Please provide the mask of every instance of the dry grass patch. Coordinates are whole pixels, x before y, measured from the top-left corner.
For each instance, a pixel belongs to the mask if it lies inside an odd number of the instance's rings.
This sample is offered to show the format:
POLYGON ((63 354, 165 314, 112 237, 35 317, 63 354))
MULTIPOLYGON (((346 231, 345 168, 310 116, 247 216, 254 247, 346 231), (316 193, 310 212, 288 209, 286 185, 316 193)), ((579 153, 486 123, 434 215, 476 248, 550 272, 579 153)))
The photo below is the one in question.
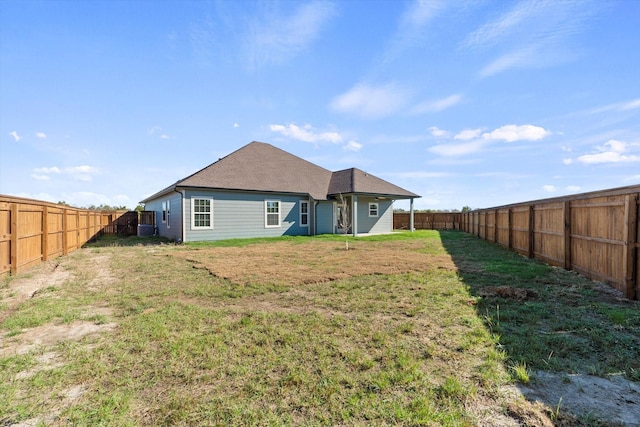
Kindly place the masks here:
POLYGON ((383 242, 362 240, 352 243, 349 250, 345 249, 343 244, 335 241, 312 240, 304 243, 274 242, 267 244, 257 244, 241 247, 208 247, 170 253, 172 256, 192 262, 195 268, 204 268, 213 275, 240 284, 266 284, 289 285, 319 283, 365 275, 378 274, 384 275, 426 271, 438 268, 452 270, 456 268, 449 255, 436 255, 424 253, 425 243, 421 241, 387 241, 383 242))

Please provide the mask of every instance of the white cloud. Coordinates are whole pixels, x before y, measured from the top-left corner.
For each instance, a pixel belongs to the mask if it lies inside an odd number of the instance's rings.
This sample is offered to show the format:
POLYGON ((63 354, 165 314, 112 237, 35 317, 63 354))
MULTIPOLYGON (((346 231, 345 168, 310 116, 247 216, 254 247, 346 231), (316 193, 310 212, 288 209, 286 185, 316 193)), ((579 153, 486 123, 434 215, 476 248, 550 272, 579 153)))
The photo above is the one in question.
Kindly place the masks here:
POLYGON ((577 161, 586 164, 617 163, 636 162, 640 161, 640 155, 637 155, 628 153, 632 147, 638 146, 640 144, 631 144, 621 141, 611 139, 600 147, 596 147, 598 152, 590 154, 586 154, 578 157, 577 161))
POLYGON ((401 179, 419 179, 438 178, 450 176, 454 174, 447 172, 433 172, 417 171, 412 172, 407 172, 389 173, 383 174, 384 176, 401 179))
POLYGON ((23 138, 18 135, 17 131, 13 131, 8 134, 13 137, 16 142, 18 142, 23 138))
POLYGON ((477 138, 481 135, 482 131, 481 129, 467 129, 460 132, 454 136, 454 139, 461 140, 470 140, 476 138, 477 138))
POLYGON ((62 174, 67 175, 76 180, 80 181, 87 182, 92 180, 92 176, 100 172, 96 167, 84 165, 72 167, 60 168, 56 166, 52 167, 46 167, 36 168, 32 171, 35 173, 31 175, 33 179, 40 180, 49 180, 51 174, 62 174))
POLYGON ((637 99, 610 104, 600 107, 594 108, 585 112, 588 114, 596 114, 611 111, 617 111, 622 112, 640 108, 640 98, 637 99))
POLYGON ((383 55, 384 62, 390 62, 402 54, 405 50, 426 40, 425 33, 425 28, 433 19, 441 9, 450 3, 437 0, 415 0, 410 3, 403 13, 399 21, 396 33, 392 38, 383 55))
POLYGON ((169 138, 171 137, 166 134, 161 134, 160 137, 160 139, 171 139, 169 138))
POLYGON ((286 4, 299 6, 292 14, 286 15, 279 11, 263 14, 254 18, 249 24, 246 36, 246 49, 251 68, 272 64, 282 63, 302 51, 317 38, 325 25, 336 13, 334 4, 326 1, 316 1, 305 4, 297 3, 288 3, 286 4))
POLYGON ((543 185, 542 188, 544 191, 549 192, 554 192, 556 191, 556 187, 553 185, 543 185))
POLYGON ((573 159, 569 158, 565 158, 564 160, 563 158, 563 162, 565 165, 569 165, 573 163, 573 159))
POLYGON ((360 150, 363 146, 363 144, 356 142, 358 141, 352 140, 351 140, 342 148, 347 151, 352 151, 356 152, 360 150))
POLYGON ((440 144, 430 147, 427 151, 443 156, 459 156, 471 154, 475 153, 481 150, 485 146, 486 142, 482 140, 474 140, 469 142, 457 144, 440 144))
POLYGON ((468 35, 462 44, 463 49, 495 49, 499 56, 479 72, 482 77, 487 77, 514 67, 546 67, 569 61, 577 57, 580 51, 579 46, 572 45, 573 37, 583 31, 588 18, 598 12, 598 5, 589 2, 575 1, 548 1, 524 0, 524 1, 505 3, 511 9, 497 18, 482 25, 468 35))
POLYGON ((274 124, 270 124, 269 128, 272 132, 276 132, 290 138, 306 142, 315 143, 327 142, 332 143, 340 143, 343 141, 343 137, 337 132, 315 132, 314 128, 311 125, 307 124, 302 127, 300 127, 294 124, 282 125, 274 124))
POLYGON ((240 125, 238 123, 234 123, 233 126, 234 128, 238 128, 240 125))
POLYGON ((365 84, 361 84, 357 85, 345 93, 337 96, 330 102, 330 108, 337 112, 354 114, 364 118, 379 118, 391 115, 395 113, 405 106, 408 101, 409 97, 408 91, 392 83, 380 86, 372 86, 365 84))
POLYGON ((454 106, 460 102, 463 98, 461 94, 455 94, 438 100, 432 101, 428 101, 420 104, 416 106, 412 109, 412 113, 419 114, 429 112, 438 112, 443 111, 454 106))
POLYGON ((428 128, 428 129, 433 136, 438 137, 448 137, 449 133, 448 131, 440 129, 439 128, 435 126, 432 126, 428 128))
POLYGON ((530 125, 505 125, 491 132, 482 134, 482 138, 489 140, 503 140, 507 142, 512 142, 522 140, 534 141, 539 140, 551 134, 552 133, 541 127, 530 125))
POLYGON ((43 132, 36 132, 36 137, 42 139, 46 139, 47 137, 47 135, 43 132))
POLYGON ((48 167, 38 168, 34 169, 34 173, 47 174, 57 173, 55 174, 61 173, 61 170, 57 167, 53 166, 55 167, 46 168, 48 167))

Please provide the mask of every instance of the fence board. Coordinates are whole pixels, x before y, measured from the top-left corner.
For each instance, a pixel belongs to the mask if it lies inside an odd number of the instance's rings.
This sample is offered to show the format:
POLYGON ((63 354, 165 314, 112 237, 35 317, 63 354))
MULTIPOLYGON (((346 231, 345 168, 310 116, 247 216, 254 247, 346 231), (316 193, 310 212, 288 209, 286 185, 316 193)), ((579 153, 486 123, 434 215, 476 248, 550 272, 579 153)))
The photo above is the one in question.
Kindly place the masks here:
POLYGON ((478 236, 505 246, 521 254, 536 258, 548 263, 576 271, 591 279, 601 281, 621 291, 629 299, 640 299, 640 245, 639 214, 640 185, 557 198, 534 201, 466 213, 462 222, 463 229, 478 236), (492 236, 492 227, 497 230, 498 236, 492 236), (492 216, 496 218, 494 227, 491 221, 492 216))
POLYGON ((70 252, 79 248, 92 238, 103 232, 103 216, 107 215, 111 222, 104 222, 109 225, 127 213, 123 211, 99 212, 57 205, 46 202, 0 195, 0 276, 10 273, 15 274, 34 266, 41 262, 70 252))

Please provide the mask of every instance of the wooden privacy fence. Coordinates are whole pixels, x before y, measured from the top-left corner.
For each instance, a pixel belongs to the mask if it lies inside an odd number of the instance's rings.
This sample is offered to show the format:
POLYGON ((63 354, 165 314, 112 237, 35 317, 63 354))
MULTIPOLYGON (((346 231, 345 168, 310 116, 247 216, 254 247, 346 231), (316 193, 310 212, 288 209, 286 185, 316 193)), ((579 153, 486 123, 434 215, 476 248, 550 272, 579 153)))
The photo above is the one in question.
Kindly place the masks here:
POLYGON ((575 271, 591 279, 606 283, 622 292, 628 299, 640 299, 640 232, 639 221, 640 185, 503 206, 462 213, 462 230, 496 243, 526 256, 575 271))
MULTIPOLYGON (((46 202, 0 195, 0 276, 8 273, 15 274, 50 259, 70 253, 101 233, 117 233, 123 218, 132 217, 127 211, 98 211, 74 208, 46 202)), ((137 224, 137 212, 133 213, 137 224)))
MULTIPOLYGON (((461 213, 456 213, 440 212, 436 213, 414 212, 414 229, 434 229, 438 230, 445 229, 460 229, 461 225, 461 213)), ((409 229, 410 217, 410 212, 394 212, 393 218, 394 224, 393 228, 398 230, 409 229)))

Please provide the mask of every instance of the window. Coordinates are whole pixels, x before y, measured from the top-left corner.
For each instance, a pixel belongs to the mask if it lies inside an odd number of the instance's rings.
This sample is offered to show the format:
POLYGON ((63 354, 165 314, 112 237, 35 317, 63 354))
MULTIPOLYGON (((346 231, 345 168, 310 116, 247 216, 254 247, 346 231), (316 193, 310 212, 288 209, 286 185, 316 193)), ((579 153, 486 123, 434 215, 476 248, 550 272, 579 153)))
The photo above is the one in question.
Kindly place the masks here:
POLYGON ((167 202, 163 202, 162 205, 162 223, 166 223, 167 217, 167 202))
POLYGON ((303 227, 308 227, 309 221, 309 202, 307 201, 300 201, 300 226, 303 227))
POLYGON ((213 229, 213 199, 209 198, 192 198, 191 201, 191 229, 213 229))
POLYGON ((280 219, 280 201, 274 200, 265 200, 265 228, 273 228, 281 226, 280 219))
POLYGON ((369 203, 369 217, 378 217, 379 206, 378 203, 369 203))

